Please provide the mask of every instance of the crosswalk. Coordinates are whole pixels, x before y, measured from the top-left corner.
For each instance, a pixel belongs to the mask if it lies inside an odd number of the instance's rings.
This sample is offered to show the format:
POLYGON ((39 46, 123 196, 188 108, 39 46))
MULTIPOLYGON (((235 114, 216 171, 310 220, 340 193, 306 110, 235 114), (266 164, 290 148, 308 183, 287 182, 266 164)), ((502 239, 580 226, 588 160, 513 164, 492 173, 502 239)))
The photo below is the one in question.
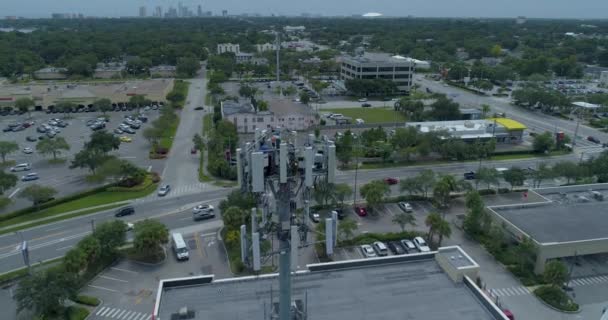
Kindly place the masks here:
POLYGON ((592 285, 597 284, 608 283, 608 276, 606 275, 601 275, 603 276, 598 276, 582 278, 572 279, 569 283, 570 286, 579 286, 592 285))
MULTIPOLYGON (((522 286, 513 286, 515 287, 501 288, 495 288, 487 290, 494 296, 500 297, 511 296, 518 296, 530 294, 533 292, 526 287, 522 286)), ((576 278, 571 280, 566 284, 572 287, 580 286, 595 285, 601 284, 608 283, 608 275, 602 275, 598 276, 593 276, 580 278, 576 278)))
POLYGON ((94 314, 96 318, 106 318, 120 320, 150 320, 152 317, 152 315, 147 313, 139 312, 123 309, 118 308, 114 308, 103 306, 97 310, 94 314))
POLYGON ((530 294, 531 292, 527 287, 521 286, 514 286, 514 287, 495 289, 489 289, 490 293, 494 296, 502 297, 507 296, 517 296, 530 294))

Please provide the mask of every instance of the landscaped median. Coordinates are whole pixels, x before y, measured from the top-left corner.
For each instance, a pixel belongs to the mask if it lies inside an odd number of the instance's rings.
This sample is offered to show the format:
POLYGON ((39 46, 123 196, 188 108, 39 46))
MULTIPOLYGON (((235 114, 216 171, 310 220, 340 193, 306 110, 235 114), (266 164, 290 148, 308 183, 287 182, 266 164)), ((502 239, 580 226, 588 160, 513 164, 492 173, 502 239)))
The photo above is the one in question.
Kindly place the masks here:
POLYGON ((51 201, 35 207, 30 207, 0 216, 0 234, 3 234, 52 222, 63 220, 96 212, 115 208, 124 205, 126 201, 146 196, 152 193, 156 190, 159 179, 157 175, 148 174, 140 185, 129 188, 115 186, 111 184, 73 195, 51 201))

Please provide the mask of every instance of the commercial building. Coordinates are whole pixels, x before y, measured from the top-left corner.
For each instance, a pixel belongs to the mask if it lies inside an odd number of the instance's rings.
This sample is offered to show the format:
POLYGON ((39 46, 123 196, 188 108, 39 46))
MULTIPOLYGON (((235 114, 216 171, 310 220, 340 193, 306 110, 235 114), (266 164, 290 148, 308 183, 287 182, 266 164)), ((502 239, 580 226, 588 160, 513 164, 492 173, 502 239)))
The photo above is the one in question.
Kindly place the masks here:
POLYGON ((286 26, 283 28, 285 32, 289 33, 302 32, 306 30, 306 27, 304 26, 286 26))
POLYGON ((608 219, 606 219, 606 201, 608 201, 608 184, 593 184, 537 189, 528 191, 539 195, 543 200, 539 202, 526 202, 524 197, 522 203, 512 205, 492 206, 487 208, 491 216, 498 225, 503 227, 507 234, 517 241, 527 238, 533 241, 537 250, 536 255, 535 272, 539 274, 543 272, 546 264, 552 259, 608 253, 608 219))
POLYGON ((260 53, 268 51, 274 51, 277 49, 277 45, 275 44, 269 43, 265 43, 263 44, 256 44, 256 49, 258 53, 260 53))
POLYGON ((315 125, 317 121, 314 113, 310 107, 294 103, 288 100, 272 100, 268 101, 268 111, 256 112, 252 104, 232 101, 222 101, 221 106, 222 118, 232 122, 236 127, 238 133, 253 133, 258 128, 266 129, 279 128, 286 128, 290 130, 307 130, 310 126, 315 125))
POLYGON ((514 120, 506 118, 495 118, 491 119, 471 120, 440 121, 418 122, 407 122, 405 126, 415 127, 421 132, 427 133, 430 132, 444 132, 444 139, 453 138, 458 138, 468 142, 473 142, 479 140, 488 140, 494 138, 499 143, 506 143, 517 144, 523 142, 523 134, 526 128, 524 125, 514 120))
POLYGON ((67 70, 66 68, 62 68, 48 67, 50 68, 45 68, 38 70, 34 72, 34 78, 41 80, 58 80, 67 79, 67 70))
POLYGON ((226 43, 222 43, 217 45, 217 54, 221 54, 223 53, 230 52, 236 54, 240 53, 240 45, 238 44, 226 43))
POLYGON ((123 73, 126 68, 126 63, 98 63, 94 72, 93 77, 96 78, 106 79, 117 78, 122 78, 123 73))
POLYGON ((158 65, 160 66, 155 66, 150 68, 149 71, 151 76, 154 77, 168 78, 172 78, 176 76, 176 66, 164 65, 158 65))
POLYGON ((147 15, 147 8, 145 6, 141 6, 140 8, 139 6, 139 17, 146 17, 147 15))
POLYGON ((383 79, 393 81, 397 86, 399 93, 405 93, 409 92, 412 84, 413 75, 415 70, 415 63, 410 59, 400 56, 393 56, 383 53, 364 53, 363 55, 355 56, 343 57, 341 67, 341 79, 345 80, 356 79, 383 79))
POLYGON ((601 106, 597 104, 587 103, 589 102, 576 101, 578 102, 572 102, 572 106, 576 109, 577 108, 585 111, 586 112, 594 113, 601 108, 601 106))
POLYGON ((235 59, 237 63, 247 63, 251 62, 254 57, 254 55, 250 53, 240 52, 235 54, 235 59))
POLYGON ((600 83, 605 84, 603 85, 608 85, 608 71, 602 71, 600 74, 600 83))
MULTIPOLYGON (((503 313, 483 292, 475 283, 479 267, 460 247, 444 247, 435 252, 314 264, 310 264, 292 274, 292 319, 315 319, 319 320, 350 319, 389 319, 432 320, 454 319, 467 320, 495 319, 508 320, 503 313)), ((192 320, 213 319, 217 320, 240 319, 277 319, 279 295, 277 274, 221 279, 215 279, 213 275, 161 280, 159 284, 153 316, 155 320, 179 319, 180 315, 192 320)))

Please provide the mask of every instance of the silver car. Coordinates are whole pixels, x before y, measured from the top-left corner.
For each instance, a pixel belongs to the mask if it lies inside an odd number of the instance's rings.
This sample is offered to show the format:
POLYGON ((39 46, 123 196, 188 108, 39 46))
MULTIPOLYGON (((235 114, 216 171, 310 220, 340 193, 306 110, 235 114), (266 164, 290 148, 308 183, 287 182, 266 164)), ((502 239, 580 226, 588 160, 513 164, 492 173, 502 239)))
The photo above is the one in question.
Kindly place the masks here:
POLYGON ((158 196, 164 196, 168 194, 171 188, 170 185, 166 184, 162 186, 161 186, 159 190, 158 191, 158 196))
POLYGON ((375 257, 377 256, 376 253, 371 245, 363 244, 365 245, 361 245, 361 250, 364 256, 364 257, 369 258, 375 257))

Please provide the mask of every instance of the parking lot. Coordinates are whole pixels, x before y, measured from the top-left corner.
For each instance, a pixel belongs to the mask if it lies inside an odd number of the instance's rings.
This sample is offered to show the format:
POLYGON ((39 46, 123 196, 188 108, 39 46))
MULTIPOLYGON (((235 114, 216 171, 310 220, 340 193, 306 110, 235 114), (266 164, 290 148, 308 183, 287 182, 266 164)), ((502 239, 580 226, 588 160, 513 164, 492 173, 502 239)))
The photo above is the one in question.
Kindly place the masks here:
POLYGON ((169 244, 166 246, 167 258, 164 262, 157 265, 141 264, 125 259, 101 273, 82 290, 81 294, 94 296, 103 300, 102 304, 93 311, 89 319, 145 320, 150 319, 154 304, 159 279, 165 279, 210 274, 214 274, 216 278, 225 278, 231 276, 223 245, 218 238, 218 229, 213 230, 197 231, 188 234, 183 233, 185 241, 189 249, 189 260, 183 261, 178 261, 169 244))
MULTIPOLYGON (((30 120, 27 114, 11 116, 11 115, 0 118, 0 127, 5 128, 11 124, 33 121, 33 125, 20 131, 14 132, 3 132, 2 140, 18 142, 20 150, 7 156, 7 160, 13 160, 17 163, 31 163, 31 170, 22 172, 16 172, 19 178, 28 173, 38 173, 39 180, 25 182, 19 181, 16 187, 4 193, 12 198, 13 204, 4 209, 4 213, 30 205, 27 201, 20 199, 16 196, 20 190, 30 184, 35 183, 55 188, 58 192, 58 196, 63 196, 96 186, 84 180, 89 171, 85 169, 69 169, 69 164, 74 154, 80 151, 93 132, 91 128, 87 126, 87 122, 102 117, 102 112, 88 112, 64 114, 47 114, 43 112, 33 112, 30 120), (67 127, 55 127, 57 137, 63 137, 70 146, 70 150, 61 153, 60 157, 68 160, 63 162, 57 162, 49 161, 53 155, 42 155, 35 151, 37 142, 43 137, 48 139, 47 134, 36 130, 44 124, 48 125, 50 120, 56 118, 67 124, 67 127), (29 148, 34 151, 28 154, 24 152, 24 148, 29 148), (28 141, 29 136, 32 141, 28 141)), ((122 142, 119 150, 112 152, 116 156, 130 161, 139 166, 149 170, 162 171, 164 161, 148 159, 149 144, 142 136, 143 130, 158 117, 158 110, 141 111, 147 115, 148 120, 133 134, 124 133, 117 135, 129 137, 132 142, 122 142)), ((109 120, 106 124, 106 131, 111 132, 123 122, 126 115, 135 114, 136 110, 130 111, 111 111, 106 113, 109 120)))

